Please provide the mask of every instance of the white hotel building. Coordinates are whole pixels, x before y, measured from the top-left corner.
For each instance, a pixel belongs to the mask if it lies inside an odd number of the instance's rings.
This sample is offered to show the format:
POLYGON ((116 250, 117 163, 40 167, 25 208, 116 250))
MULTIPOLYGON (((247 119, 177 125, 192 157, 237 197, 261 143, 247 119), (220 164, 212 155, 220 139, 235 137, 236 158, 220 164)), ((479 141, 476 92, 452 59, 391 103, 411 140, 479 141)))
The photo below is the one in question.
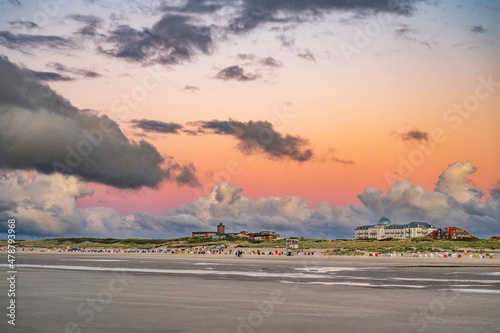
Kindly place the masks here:
POLYGON ((407 238, 424 237, 437 229, 434 226, 425 222, 412 222, 402 225, 392 224, 388 218, 382 217, 376 225, 358 226, 354 231, 354 239, 375 239, 398 238, 403 239, 407 238))

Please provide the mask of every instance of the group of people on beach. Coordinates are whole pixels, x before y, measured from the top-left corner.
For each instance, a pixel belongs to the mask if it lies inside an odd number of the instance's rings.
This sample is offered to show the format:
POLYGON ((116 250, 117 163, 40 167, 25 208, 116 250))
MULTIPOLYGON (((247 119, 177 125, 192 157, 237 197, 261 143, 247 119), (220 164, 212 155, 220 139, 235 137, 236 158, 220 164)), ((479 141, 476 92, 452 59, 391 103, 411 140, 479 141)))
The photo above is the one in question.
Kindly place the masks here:
POLYGON ((235 256, 240 257, 242 257, 243 253, 243 251, 239 250, 237 251, 235 251, 235 256))

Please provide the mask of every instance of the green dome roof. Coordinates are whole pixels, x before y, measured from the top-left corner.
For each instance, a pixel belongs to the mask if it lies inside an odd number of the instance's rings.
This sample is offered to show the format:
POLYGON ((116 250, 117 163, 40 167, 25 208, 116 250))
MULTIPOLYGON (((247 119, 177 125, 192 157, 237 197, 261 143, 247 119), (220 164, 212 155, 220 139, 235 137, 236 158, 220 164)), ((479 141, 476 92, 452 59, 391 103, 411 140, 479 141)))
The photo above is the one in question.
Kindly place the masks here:
POLYGON ((388 218, 384 217, 383 217, 379 219, 378 224, 381 225, 390 225, 391 223, 391 222, 388 218))

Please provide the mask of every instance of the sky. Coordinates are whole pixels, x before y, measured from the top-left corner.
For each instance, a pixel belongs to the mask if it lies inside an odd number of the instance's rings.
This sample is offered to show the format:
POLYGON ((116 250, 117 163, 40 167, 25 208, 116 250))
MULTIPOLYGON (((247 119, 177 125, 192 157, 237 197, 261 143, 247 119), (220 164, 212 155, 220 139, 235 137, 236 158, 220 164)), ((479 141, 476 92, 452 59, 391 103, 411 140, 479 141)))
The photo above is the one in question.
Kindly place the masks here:
POLYGON ((383 215, 402 224, 422 220, 438 227, 460 226, 481 239, 500 234, 500 64, 500 6, 497 1, 365 0, 171 0, 167 1, 67 0, 30 1, 0 0, 0 220, 16 219, 18 232, 25 239, 67 236, 165 238, 190 236, 192 231, 211 231, 222 221, 228 232, 274 230, 284 236, 352 238, 355 226, 374 224, 383 215))

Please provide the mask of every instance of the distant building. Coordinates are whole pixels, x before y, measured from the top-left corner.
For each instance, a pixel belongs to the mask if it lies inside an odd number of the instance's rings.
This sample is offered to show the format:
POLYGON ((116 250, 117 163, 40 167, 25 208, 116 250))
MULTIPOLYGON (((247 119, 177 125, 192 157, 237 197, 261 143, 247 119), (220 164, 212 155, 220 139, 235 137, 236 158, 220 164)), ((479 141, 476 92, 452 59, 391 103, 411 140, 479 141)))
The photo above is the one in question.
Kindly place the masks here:
POLYGON ((468 232, 458 227, 449 226, 442 229, 438 229, 432 232, 427 236, 434 239, 457 239, 474 238, 474 236, 468 232))
POLYGON ((219 223, 219 225, 217 227, 217 231, 202 231, 192 232, 192 237, 211 238, 218 236, 216 237, 222 238, 226 235, 225 232, 225 227, 223 223, 219 223))
POLYGON ((388 218, 382 217, 377 223, 376 225, 366 225, 355 228, 354 233, 355 239, 377 239, 398 238, 402 239, 420 237, 425 237, 437 229, 434 226, 425 222, 411 222, 407 224, 399 225, 401 224, 392 224, 388 218))
POLYGON ((251 234, 250 238, 252 238, 258 240, 278 240, 282 238, 274 232, 272 231, 262 231, 258 233, 251 234))
POLYGON ((210 238, 211 238, 217 235, 217 232, 197 231, 199 232, 192 232, 192 237, 210 238))
POLYGON ((217 231, 200 231, 192 232, 192 237, 211 238, 223 238, 230 237, 247 238, 259 240, 268 240, 266 239, 278 240, 282 238, 273 231, 262 231, 258 233, 250 233, 247 231, 242 231, 239 233, 225 233, 225 227, 223 223, 219 223, 217 226, 217 231))
POLYGON ((225 227, 223 223, 219 223, 219 225, 217 227, 217 234, 220 235, 225 234, 225 227))
POLYGON ((500 239, 500 236, 491 236, 491 239, 500 239))

